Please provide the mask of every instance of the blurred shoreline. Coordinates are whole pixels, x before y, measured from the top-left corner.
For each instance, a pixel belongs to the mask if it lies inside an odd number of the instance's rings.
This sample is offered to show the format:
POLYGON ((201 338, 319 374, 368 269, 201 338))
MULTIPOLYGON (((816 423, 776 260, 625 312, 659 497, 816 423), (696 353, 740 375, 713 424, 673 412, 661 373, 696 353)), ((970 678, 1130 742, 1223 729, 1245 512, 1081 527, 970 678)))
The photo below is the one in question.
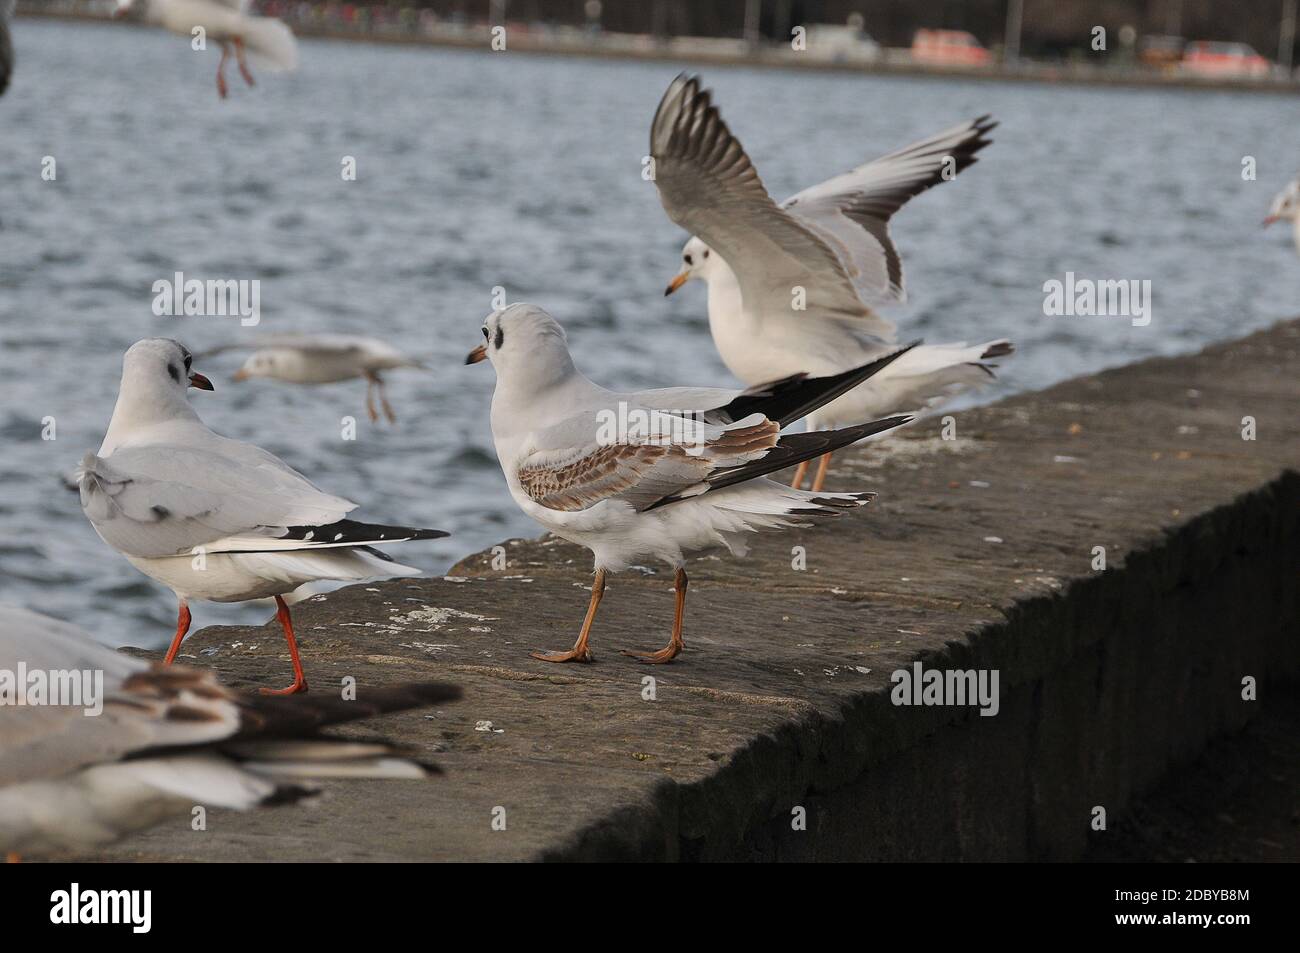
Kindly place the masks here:
MULTIPOLYGON (((996 62, 978 66, 917 62, 904 50, 889 49, 869 58, 844 49, 795 51, 784 44, 754 44, 739 38, 686 36, 665 37, 506 21, 505 28, 506 51, 529 54, 654 62, 682 62, 703 66, 730 66, 1000 82, 1282 93, 1293 94, 1300 90, 1300 81, 1288 77, 1210 76, 1156 69, 1133 62, 1101 65, 1081 60, 1050 62, 1021 59, 1014 63, 996 62)), ((298 37, 405 46, 424 46, 493 52, 493 25, 404 16, 377 23, 364 16, 350 21, 293 16, 289 7, 282 11, 265 5, 261 15, 281 17, 298 37)), ((92 0, 68 0, 55 6, 18 2, 16 17, 52 21, 96 22, 142 27, 139 21, 113 19, 104 5, 92 0)))

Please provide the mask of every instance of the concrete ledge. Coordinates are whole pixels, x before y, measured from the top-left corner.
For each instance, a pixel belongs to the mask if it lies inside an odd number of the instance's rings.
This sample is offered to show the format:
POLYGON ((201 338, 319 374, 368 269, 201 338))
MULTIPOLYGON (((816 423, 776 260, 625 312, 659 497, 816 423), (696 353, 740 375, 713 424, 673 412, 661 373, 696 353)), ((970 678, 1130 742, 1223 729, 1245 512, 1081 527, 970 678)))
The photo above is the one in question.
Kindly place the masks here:
MULTIPOLYGON (((1088 846, 1095 805, 1119 818, 1130 800, 1215 739, 1240 728, 1300 673, 1300 608, 1299 321, 1192 355, 1145 361, 960 414, 955 442, 940 440, 938 420, 836 460, 832 485, 875 487, 880 505, 823 528, 761 539, 747 561, 709 554, 691 562, 685 654, 674 665, 649 668, 617 655, 617 648, 659 648, 671 620, 671 575, 628 573, 613 579, 594 633, 595 665, 557 667, 528 659, 529 649, 568 647, 585 608, 591 563, 586 552, 556 540, 508 542, 502 571, 486 552, 465 559, 445 578, 358 586, 299 604, 297 615, 312 690, 328 691, 349 675, 361 685, 433 677, 463 683, 465 700, 442 711, 395 715, 373 726, 430 753, 448 772, 426 783, 337 782, 317 810, 211 814, 205 834, 180 821, 105 853, 114 858, 223 860, 816 859, 1076 859, 1088 846), (919 659, 928 667, 997 669, 1001 708, 994 718, 971 709, 895 707, 889 675, 919 659), (1257 678, 1261 702, 1241 700, 1245 676, 1257 678), (807 831, 790 829, 795 805, 807 809, 807 831), (1094 546, 1106 547, 1107 570, 1091 570, 1094 546), (792 546, 805 547, 807 570, 792 569, 792 546), (1257 420, 1258 439, 1242 440, 1244 416, 1257 420), (506 831, 492 830, 493 808, 505 808, 506 831), (646 675, 656 679, 654 701, 642 699, 646 675)), ((277 684, 288 676, 283 642, 273 622, 262 628, 209 627, 186 642, 187 661, 214 664, 235 683, 277 684)))

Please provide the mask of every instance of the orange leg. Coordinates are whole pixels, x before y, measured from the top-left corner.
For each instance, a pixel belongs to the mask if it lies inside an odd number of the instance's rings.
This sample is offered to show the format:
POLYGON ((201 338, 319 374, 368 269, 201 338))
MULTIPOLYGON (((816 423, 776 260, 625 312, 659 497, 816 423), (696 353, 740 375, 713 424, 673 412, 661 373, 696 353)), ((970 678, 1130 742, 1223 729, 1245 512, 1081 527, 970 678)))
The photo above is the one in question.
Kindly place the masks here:
POLYGON ((303 671, 297 645, 291 617, 288 607, 281 596, 277 595, 275 599, 277 606, 277 617, 283 629, 290 652, 294 676, 294 682, 286 688, 277 690, 262 688, 261 693, 269 695, 289 695, 308 691, 308 686, 303 671))
POLYGON ((674 624, 669 645, 659 651, 650 653, 633 652, 624 650, 622 654, 637 658, 651 664, 660 664, 670 662, 684 649, 682 630, 684 610, 688 580, 685 570, 679 567, 675 574, 675 586, 676 600, 674 624))
POLYGON ((217 87, 219 97, 223 99, 227 97, 228 91, 226 81, 224 77, 224 68, 229 56, 230 48, 228 43, 222 41, 222 54, 219 63, 216 77, 217 87))
POLYGON ((191 623, 191 614, 186 603, 181 600, 179 607, 177 629, 175 635, 164 660, 164 665, 171 665, 174 661, 183 640, 189 630, 191 623))
POLYGON ((812 489, 813 492, 820 492, 823 488, 832 453, 828 452, 819 458, 818 468, 813 482, 812 489))
POLYGON ((791 483, 791 488, 796 489, 800 489, 809 465, 808 461, 802 461, 797 467, 791 483))
POLYGON ((378 422, 379 416, 375 408, 373 394, 375 387, 376 379, 373 374, 367 374, 366 378, 367 382, 366 403, 369 416, 372 423, 378 422))
POLYGON ((590 603, 579 636, 572 649, 567 652, 532 652, 530 657, 549 662, 568 662, 572 661, 588 663, 594 660, 588 646, 588 640, 595 616, 604 591, 606 580, 606 570, 598 569, 594 578, 590 603))
POLYGON ((236 53, 238 67, 242 77, 250 88, 256 84, 249 70, 245 59, 244 44, 241 37, 235 37, 233 41, 236 53))
POLYGON ((12 864, 21 863, 21 853, 11 851, 6 853, 6 863, 12 864))

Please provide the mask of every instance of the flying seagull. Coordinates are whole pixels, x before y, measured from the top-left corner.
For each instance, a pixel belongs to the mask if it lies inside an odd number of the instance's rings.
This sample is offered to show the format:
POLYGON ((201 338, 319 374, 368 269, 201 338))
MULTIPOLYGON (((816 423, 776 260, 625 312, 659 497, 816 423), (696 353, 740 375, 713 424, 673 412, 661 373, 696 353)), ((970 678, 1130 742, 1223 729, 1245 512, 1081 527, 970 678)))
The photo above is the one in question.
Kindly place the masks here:
MULTIPOLYGON (((709 327, 722 360, 748 386, 800 372, 829 376, 892 352, 896 328, 875 310, 877 305, 905 300, 902 263, 889 233, 889 219, 911 198, 974 164, 995 125, 987 116, 966 122, 805 190, 779 204, 770 197, 738 139, 733 136, 698 79, 682 73, 670 85, 656 113, 650 135, 656 185, 667 215, 692 234, 682 250, 683 267, 664 292, 669 295, 691 278, 706 281, 709 327)), ((917 413, 993 378, 991 360, 1014 352, 1010 341, 996 340, 979 345, 949 344, 916 347, 857 389, 808 417, 810 429, 846 427, 892 413, 917 413)), ((821 490, 831 456, 823 455, 811 489, 821 490)), ((798 469, 792 486, 800 487, 807 464, 798 469)))
POLYGON ((256 378, 266 378, 297 384, 320 384, 362 378, 367 381, 366 404, 371 422, 379 420, 373 397, 377 393, 384 413, 390 423, 396 422, 396 416, 388 400, 381 372, 403 368, 428 369, 424 363, 379 339, 348 334, 316 333, 262 335, 250 342, 224 345, 202 353, 202 358, 226 351, 251 348, 255 349, 232 379, 238 382, 256 378))
POLYGON ((234 56, 241 76, 249 87, 256 85, 247 61, 250 56, 261 66, 276 71, 296 69, 297 63, 297 46, 295 37, 287 25, 278 19, 250 15, 249 10, 251 0, 118 0, 114 15, 119 18, 134 9, 140 9, 144 20, 192 41, 199 35, 220 45, 221 55, 216 74, 217 91, 224 100, 228 92, 224 70, 229 59, 234 56))

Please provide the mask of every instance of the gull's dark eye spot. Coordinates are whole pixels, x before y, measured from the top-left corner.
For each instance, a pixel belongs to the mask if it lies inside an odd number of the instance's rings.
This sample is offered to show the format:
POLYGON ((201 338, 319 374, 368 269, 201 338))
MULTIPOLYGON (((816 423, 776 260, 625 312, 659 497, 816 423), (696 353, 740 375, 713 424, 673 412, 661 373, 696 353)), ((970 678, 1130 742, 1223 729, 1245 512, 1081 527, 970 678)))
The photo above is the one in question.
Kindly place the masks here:
POLYGON ((707 248, 703 253, 703 258, 708 258, 710 253, 710 252, 707 248))
POLYGON ((689 266, 693 264, 692 257, 689 253, 683 256, 685 264, 689 266))
POLYGON ((504 332, 502 327, 498 326, 496 330, 494 342, 495 348, 499 350, 502 347, 504 339, 504 332))
POLYGON ((176 383, 180 384, 180 373, 176 365, 169 363, 167 368, 170 376, 176 383))
POLYGON ((481 329, 483 335, 485 339, 485 341, 489 339, 490 335, 489 330, 487 326, 483 326, 481 329))
POLYGON ((192 356, 187 352, 184 356, 184 366, 187 373, 191 370, 192 364, 192 356))

